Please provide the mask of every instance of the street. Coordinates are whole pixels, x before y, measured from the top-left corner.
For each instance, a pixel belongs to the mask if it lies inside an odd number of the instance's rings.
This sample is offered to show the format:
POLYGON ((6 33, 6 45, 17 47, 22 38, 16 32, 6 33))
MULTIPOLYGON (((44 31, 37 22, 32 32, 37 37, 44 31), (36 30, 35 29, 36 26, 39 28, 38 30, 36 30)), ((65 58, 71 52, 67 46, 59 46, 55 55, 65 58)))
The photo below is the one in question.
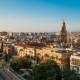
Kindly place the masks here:
POLYGON ((0 80, 6 80, 4 76, 3 76, 1 72, 0 73, 0 80))
POLYGON ((0 80, 11 80, 6 74, 3 70, 3 69, 0 68, 0 80))
POLYGON ((1 62, 0 65, 0 80, 19 80, 21 79, 17 77, 14 73, 9 70, 9 66, 5 65, 7 64, 3 65, 2 64, 1 62))

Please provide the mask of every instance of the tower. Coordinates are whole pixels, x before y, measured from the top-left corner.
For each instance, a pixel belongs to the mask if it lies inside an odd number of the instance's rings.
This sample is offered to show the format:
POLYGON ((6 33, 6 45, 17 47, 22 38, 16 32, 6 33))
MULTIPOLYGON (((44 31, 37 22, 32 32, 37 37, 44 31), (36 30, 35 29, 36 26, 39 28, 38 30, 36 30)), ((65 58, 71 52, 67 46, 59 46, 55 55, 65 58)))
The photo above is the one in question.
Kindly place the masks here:
POLYGON ((62 44, 66 44, 67 42, 67 33, 66 26, 64 20, 63 20, 61 29, 60 34, 60 43, 62 44))

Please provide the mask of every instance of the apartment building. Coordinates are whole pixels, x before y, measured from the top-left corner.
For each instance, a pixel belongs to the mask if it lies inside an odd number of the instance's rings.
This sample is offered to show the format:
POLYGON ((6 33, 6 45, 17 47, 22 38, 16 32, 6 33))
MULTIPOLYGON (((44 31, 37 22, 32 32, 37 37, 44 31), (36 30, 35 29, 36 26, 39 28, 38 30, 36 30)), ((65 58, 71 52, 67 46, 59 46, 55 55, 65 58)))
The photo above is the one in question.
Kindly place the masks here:
POLYGON ((76 73, 80 74, 80 52, 76 52, 78 53, 73 53, 75 54, 71 55, 70 60, 70 68, 71 70, 75 70, 76 72, 76 73))
POLYGON ((43 58, 44 59, 49 58, 54 60, 60 67, 62 69, 68 67, 66 68, 70 68, 70 57, 72 54, 72 52, 64 49, 62 49, 56 48, 58 49, 52 48, 54 49, 46 48, 41 48, 43 49, 38 49, 36 50, 36 54, 37 54, 43 58))
POLYGON ((34 56, 38 55, 41 59, 53 59, 60 67, 62 69, 67 67, 70 68, 70 57, 72 54, 72 52, 64 49, 58 48, 53 48, 43 47, 39 47, 31 46, 23 44, 16 44, 14 47, 16 52, 18 56, 22 56, 22 57, 26 55, 34 56))

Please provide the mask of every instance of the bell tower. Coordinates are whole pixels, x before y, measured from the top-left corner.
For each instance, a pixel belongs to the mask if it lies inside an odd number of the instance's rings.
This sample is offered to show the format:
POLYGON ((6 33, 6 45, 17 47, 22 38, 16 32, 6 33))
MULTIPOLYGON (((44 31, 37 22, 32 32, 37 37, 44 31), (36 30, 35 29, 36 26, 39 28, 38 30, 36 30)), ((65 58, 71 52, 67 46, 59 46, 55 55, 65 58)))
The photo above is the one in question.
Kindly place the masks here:
POLYGON ((61 30, 60 33, 60 43, 63 44, 67 43, 67 32, 65 22, 63 19, 61 30))

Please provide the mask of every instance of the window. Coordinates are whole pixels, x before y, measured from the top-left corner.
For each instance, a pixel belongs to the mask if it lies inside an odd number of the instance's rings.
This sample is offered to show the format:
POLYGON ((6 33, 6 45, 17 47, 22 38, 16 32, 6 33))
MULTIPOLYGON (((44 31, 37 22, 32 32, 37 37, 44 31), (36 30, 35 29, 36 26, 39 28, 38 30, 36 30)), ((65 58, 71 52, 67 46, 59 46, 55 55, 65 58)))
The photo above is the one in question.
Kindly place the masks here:
POLYGON ((30 50, 29 53, 33 54, 32 50, 31 52, 30 50))

